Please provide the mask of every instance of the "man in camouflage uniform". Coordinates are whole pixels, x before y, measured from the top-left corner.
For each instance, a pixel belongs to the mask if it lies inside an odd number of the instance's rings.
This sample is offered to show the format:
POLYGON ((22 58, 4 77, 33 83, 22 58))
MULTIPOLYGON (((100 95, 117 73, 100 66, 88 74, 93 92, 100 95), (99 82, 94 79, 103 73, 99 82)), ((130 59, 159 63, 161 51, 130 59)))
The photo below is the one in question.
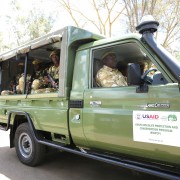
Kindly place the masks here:
MULTIPOLYGON (((17 94, 22 94, 23 93, 24 85, 24 72, 19 79, 19 84, 16 88, 17 94)), ((25 93, 27 93, 28 89, 28 85, 30 81, 31 77, 30 73, 29 75, 28 73, 26 76, 26 88, 25 93)))
POLYGON ((53 88, 57 89, 58 88, 59 80, 59 76, 60 60, 60 50, 57 50, 53 51, 50 55, 51 61, 52 59, 53 65, 49 68, 47 70, 47 76, 44 77, 45 81, 49 88, 53 88))
POLYGON ((112 87, 123 86, 127 86, 126 78, 124 77, 120 71, 116 68, 117 64, 116 56, 115 53, 111 52, 105 54, 102 59, 104 65, 103 66, 97 73, 96 77, 96 81, 98 85, 98 86, 103 87, 112 87))
POLYGON ((3 90, 1 93, 1 95, 10 95, 17 94, 21 94, 23 89, 23 84, 20 82, 25 80, 24 79, 20 77, 24 76, 24 64, 25 63, 22 62, 18 63, 17 71, 18 69, 17 75, 13 77, 14 78, 10 81, 9 88, 11 90, 3 90), (22 79, 21 80, 21 81, 18 80, 22 79), (22 85, 19 85, 20 84, 22 85))
POLYGON ((15 81, 16 86, 15 93, 20 94, 22 94, 24 85, 24 72, 23 74, 24 70, 24 64, 25 63, 21 62, 18 64, 18 72, 15 78, 16 82, 15 81))
POLYGON ((45 91, 44 89, 46 86, 44 80, 45 69, 44 71, 42 68, 42 61, 41 61, 37 59, 35 59, 32 63, 34 66, 34 71, 32 76, 31 79, 32 84, 31 85, 31 93, 39 93, 45 91))

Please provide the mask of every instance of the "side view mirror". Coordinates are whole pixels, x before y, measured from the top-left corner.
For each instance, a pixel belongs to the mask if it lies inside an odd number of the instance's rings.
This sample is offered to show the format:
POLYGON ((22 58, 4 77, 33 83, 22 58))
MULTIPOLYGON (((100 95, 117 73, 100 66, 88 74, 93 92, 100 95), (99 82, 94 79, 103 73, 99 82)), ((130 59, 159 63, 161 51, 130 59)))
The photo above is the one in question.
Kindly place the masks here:
POLYGON ((127 69, 127 82, 129 86, 134 85, 140 85, 141 83, 141 72, 140 65, 138 64, 133 63, 129 63, 127 69))

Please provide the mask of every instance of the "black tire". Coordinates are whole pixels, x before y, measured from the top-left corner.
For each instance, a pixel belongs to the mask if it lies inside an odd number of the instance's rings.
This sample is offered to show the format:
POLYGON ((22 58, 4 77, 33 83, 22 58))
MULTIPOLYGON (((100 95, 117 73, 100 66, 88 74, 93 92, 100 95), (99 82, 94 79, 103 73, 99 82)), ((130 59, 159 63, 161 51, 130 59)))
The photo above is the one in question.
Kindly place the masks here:
POLYGON ((42 161, 44 157, 45 153, 45 146, 36 142, 32 134, 28 125, 28 123, 24 123, 20 125, 19 125, 15 133, 15 145, 16 153, 19 159, 22 163, 27 165, 30 166, 34 166, 39 165, 42 161))

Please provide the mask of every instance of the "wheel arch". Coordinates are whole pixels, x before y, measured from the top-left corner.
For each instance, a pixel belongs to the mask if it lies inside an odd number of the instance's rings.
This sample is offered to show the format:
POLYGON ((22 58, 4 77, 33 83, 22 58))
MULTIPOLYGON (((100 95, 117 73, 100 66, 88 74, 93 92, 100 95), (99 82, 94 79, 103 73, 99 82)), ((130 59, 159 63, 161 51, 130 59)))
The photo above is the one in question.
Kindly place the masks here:
POLYGON ((16 130, 20 124, 27 122, 29 124, 30 130, 31 130, 33 135, 35 134, 35 130, 32 119, 30 117, 28 113, 27 112, 19 111, 11 111, 9 112, 8 121, 8 125, 10 128, 10 148, 13 148, 14 146, 14 142, 15 134, 16 130), (11 121, 13 122, 11 126, 10 124, 10 120, 11 121))

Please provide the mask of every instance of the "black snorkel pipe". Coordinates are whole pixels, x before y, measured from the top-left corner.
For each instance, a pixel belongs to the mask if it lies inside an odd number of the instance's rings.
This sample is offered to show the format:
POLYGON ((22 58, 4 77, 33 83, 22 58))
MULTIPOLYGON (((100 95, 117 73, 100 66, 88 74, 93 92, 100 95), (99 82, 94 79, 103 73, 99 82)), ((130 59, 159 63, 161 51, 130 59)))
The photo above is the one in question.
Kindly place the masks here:
MULTIPOLYGON (((168 53, 163 47, 157 44, 154 38, 154 32, 156 32, 158 28, 159 24, 160 23, 154 20, 149 20, 150 21, 145 21, 140 23, 136 28, 136 29, 142 36, 141 40, 149 46, 153 51, 156 55, 162 62, 173 76, 174 77, 173 82, 174 82, 178 81, 176 82, 180 83, 180 63, 178 64, 173 56, 168 53)), ((153 19, 153 17, 151 18, 153 19)))

